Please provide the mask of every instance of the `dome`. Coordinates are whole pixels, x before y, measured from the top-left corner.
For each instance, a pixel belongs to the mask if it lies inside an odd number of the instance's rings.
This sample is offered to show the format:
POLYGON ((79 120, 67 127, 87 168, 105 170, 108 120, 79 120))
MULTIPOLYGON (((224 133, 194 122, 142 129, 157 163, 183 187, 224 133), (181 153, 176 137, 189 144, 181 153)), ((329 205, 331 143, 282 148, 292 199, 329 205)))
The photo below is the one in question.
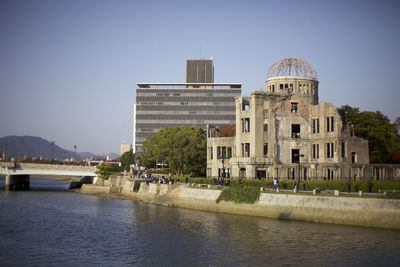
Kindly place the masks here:
POLYGON ((298 77, 302 77, 309 78, 317 80, 317 75, 315 71, 312 66, 308 63, 300 59, 294 58, 287 58, 282 60, 281 60, 271 66, 269 70, 267 79, 275 77, 291 76, 298 77))

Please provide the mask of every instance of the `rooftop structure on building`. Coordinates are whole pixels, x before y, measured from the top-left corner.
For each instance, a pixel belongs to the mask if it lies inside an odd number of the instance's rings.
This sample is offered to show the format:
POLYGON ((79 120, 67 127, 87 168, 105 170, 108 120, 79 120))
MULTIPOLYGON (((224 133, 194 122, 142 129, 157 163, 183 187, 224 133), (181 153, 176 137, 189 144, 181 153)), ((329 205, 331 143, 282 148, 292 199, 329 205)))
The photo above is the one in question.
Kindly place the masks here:
POLYGON ((241 83, 214 83, 214 68, 212 59, 207 60, 201 59, 199 60, 187 60, 186 73, 186 83, 137 83, 136 96, 136 103, 134 107, 133 148, 135 154, 140 156, 142 153, 142 146, 146 139, 154 135, 159 131, 165 128, 184 125, 188 126, 199 127, 206 129, 208 124, 218 125, 235 124, 235 98, 241 96, 241 83))

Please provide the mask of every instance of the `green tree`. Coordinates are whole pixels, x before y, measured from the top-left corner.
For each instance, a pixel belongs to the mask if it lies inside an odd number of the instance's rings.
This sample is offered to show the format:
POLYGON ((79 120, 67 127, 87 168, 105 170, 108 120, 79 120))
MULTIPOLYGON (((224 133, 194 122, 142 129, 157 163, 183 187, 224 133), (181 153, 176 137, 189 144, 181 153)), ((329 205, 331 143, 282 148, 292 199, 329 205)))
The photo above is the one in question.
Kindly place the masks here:
POLYGON ((128 171, 130 170, 130 166, 135 163, 135 153, 134 155, 132 148, 131 150, 126 152, 120 157, 119 157, 118 161, 121 162, 122 167, 123 165, 124 170, 128 171))
POLYGON ((96 174, 98 174, 100 178, 107 179, 111 176, 110 175, 119 173, 121 171, 121 167, 115 166, 111 165, 113 164, 105 163, 103 163, 96 166, 97 169, 96 174))
POLYGON ((389 118, 379 111, 374 112, 368 111, 360 112, 359 108, 356 108, 346 105, 338 109, 338 112, 342 119, 343 123, 350 123, 354 124, 355 135, 369 141, 369 155, 371 163, 391 163, 394 159, 393 157, 395 152, 400 146, 400 137, 395 124, 390 122, 389 118))
POLYGON ((176 174, 183 174, 184 172, 201 175, 205 175, 206 163, 206 136, 205 131, 198 127, 193 127, 184 126, 180 127, 173 127, 164 129, 160 131, 152 137, 147 139, 143 145, 143 150, 146 154, 141 157, 140 163, 142 166, 153 167, 155 162, 159 162, 168 163, 170 169, 176 174))

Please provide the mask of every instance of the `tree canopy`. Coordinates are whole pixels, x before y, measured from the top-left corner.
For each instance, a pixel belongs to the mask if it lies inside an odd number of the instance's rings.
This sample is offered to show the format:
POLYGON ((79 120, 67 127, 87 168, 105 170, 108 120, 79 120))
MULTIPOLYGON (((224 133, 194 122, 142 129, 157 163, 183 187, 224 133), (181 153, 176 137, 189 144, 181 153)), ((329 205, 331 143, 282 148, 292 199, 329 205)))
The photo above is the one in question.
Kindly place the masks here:
POLYGON ((352 107, 348 105, 346 105, 339 108, 338 111, 342 119, 343 123, 350 123, 354 124, 355 135, 369 141, 369 155, 371 163, 400 163, 398 153, 399 148, 400 150, 400 136, 396 124, 390 122, 389 118, 379 111, 374 112, 368 111, 364 111, 360 112, 359 108, 352 107))
POLYGON ((96 173, 100 178, 107 179, 112 175, 115 174, 119 174, 117 173, 121 172, 121 167, 115 166, 109 163, 103 163, 96 166, 97 170, 96 173))
POLYGON ((148 167, 153 167, 156 162, 161 163, 168 163, 170 170, 176 174, 190 173, 200 175, 205 175, 206 163, 206 134, 204 130, 198 127, 180 126, 182 127, 176 127, 166 128, 160 131, 155 135, 147 139, 143 145, 143 150, 145 154, 140 160, 140 165, 148 167))
POLYGON ((124 170, 129 171, 132 164, 134 164, 135 160, 135 153, 134 155, 132 148, 131 150, 126 152, 119 158, 119 162, 121 162, 121 164, 124 168, 124 170))

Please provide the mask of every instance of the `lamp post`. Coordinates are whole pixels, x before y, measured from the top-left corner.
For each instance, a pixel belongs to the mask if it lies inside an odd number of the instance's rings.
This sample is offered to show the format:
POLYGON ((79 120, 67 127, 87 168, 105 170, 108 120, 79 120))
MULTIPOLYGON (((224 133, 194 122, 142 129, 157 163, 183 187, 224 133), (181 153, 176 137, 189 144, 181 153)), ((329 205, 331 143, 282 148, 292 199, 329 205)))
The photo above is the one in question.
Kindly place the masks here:
POLYGON ((4 161, 8 161, 7 157, 7 153, 8 143, 5 143, 4 146, 4 158, 3 159, 4 161))
POLYGON ((301 178, 300 179, 301 172, 301 164, 300 160, 303 156, 304 158, 304 154, 299 154, 299 163, 298 161, 299 165, 299 172, 298 170, 299 176, 298 177, 300 182, 301 178))
POLYGON ((54 149, 55 141, 53 140, 51 141, 52 149, 52 157, 51 161, 53 162, 54 158, 54 149))
POLYGON ((225 178, 225 174, 224 161, 224 157, 222 157, 222 177, 225 178))
POLYGON ((77 145, 74 145, 74 161, 77 161, 76 157, 76 153, 77 145))

